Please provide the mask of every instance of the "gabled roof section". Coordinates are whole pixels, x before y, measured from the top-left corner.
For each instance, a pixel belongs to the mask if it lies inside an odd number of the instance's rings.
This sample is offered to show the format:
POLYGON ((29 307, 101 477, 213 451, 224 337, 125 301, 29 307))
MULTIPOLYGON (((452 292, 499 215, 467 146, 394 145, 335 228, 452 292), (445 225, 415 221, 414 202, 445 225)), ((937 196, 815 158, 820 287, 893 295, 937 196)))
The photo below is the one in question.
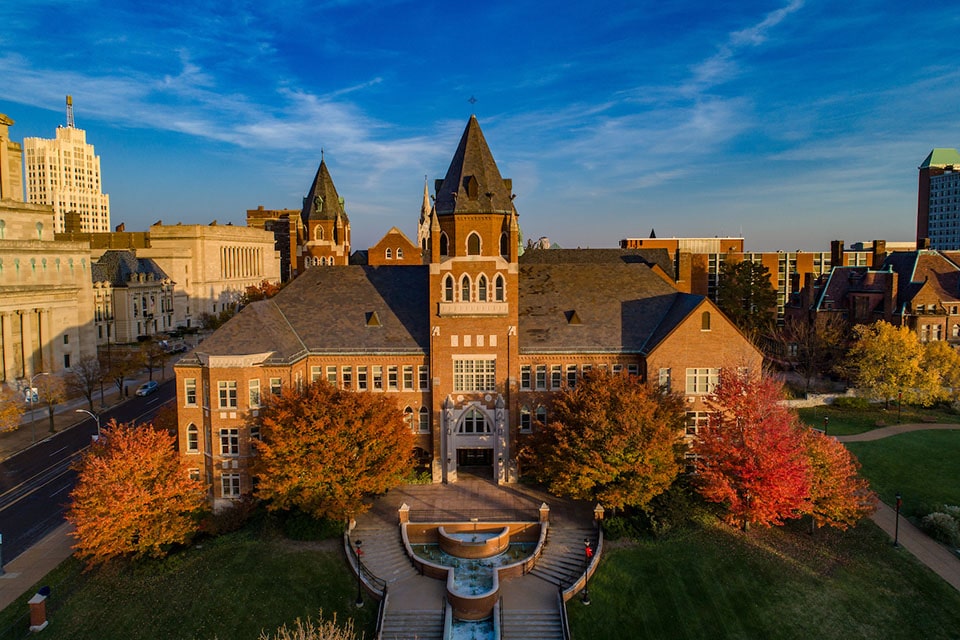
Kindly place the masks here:
POLYGON ((471 115, 445 177, 438 185, 436 191, 435 210, 438 215, 447 215, 481 213, 514 213, 512 194, 512 181, 503 179, 485 139, 475 116, 471 115))
POLYGON ((149 280, 159 282, 168 279, 168 275, 150 258, 138 258, 134 251, 120 250, 107 250, 96 262, 91 265, 92 282, 109 282, 115 287, 127 287, 132 275, 143 275, 149 280))
POLYGON ((651 249, 570 249, 553 248, 549 249, 526 249, 518 260, 522 264, 582 264, 625 263, 639 263, 658 267, 673 280, 674 276, 674 266, 667 249, 663 248, 651 249))
POLYGON ((882 266, 898 273, 898 302, 900 307, 911 302, 921 290, 944 301, 955 301, 960 299, 960 268, 946 256, 937 251, 929 250, 893 252, 885 260, 882 266))
POLYGON ((629 263, 616 261, 603 263, 520 264, 519 291, 519 341, 521 353, 569 352, 574 353, 645 353, 644 346, 675 306, 684 304, 678 297, 695 302, 701 300, 702 296, 682 294, 655 274, 647 264, 639 262, 629 263))
POLYGON ((928 155, 919 168, 922 169, 933 167, 942 168, 953 165, 960 169, 960 154, 955 148, 934 148, 928 155))
POLYGON ((338 213, 346 224, 348 221, 342 200, 337 191, 324 159, 322 159, 314 180, 305 200, 301 213, 302 222, 306 225, 309 221, 328 220, 326 221, 336 220, 338 213))

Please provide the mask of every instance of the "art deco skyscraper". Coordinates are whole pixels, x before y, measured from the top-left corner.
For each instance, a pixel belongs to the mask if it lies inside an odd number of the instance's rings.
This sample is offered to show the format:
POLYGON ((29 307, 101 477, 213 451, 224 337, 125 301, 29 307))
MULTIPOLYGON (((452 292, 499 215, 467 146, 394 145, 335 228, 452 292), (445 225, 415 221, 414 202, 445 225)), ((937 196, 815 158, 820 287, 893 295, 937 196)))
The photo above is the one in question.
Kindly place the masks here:
POLYGON ((100 158, 95 154, 93 145, 86 143, 86 131, 74 127, 72 97, 67 95, 67 127, 57 127, 55 140, 26 137, 23 143, 26 172, 27 202, 51 205, 55 211, 54 231, 59 232, 107 232, 111 231, 110 220, 109 195, 102 193, 100 158))

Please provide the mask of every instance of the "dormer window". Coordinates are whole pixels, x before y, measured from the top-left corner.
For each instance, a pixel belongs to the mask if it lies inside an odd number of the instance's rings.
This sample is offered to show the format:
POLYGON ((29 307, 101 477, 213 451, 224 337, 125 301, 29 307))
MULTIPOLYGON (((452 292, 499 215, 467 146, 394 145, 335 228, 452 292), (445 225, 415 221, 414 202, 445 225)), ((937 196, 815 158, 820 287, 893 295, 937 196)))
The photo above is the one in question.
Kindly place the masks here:
POLYGON ((476 232, 472 232, 468 237, 467 242, 467 255, 477 255, 477 256, 481 254, 481 245, 480 236, 476 232))
POLYGON ((385 257, 388 261, 389 260, 393 258, 392 249, 388 247, 385 251, 385 257))

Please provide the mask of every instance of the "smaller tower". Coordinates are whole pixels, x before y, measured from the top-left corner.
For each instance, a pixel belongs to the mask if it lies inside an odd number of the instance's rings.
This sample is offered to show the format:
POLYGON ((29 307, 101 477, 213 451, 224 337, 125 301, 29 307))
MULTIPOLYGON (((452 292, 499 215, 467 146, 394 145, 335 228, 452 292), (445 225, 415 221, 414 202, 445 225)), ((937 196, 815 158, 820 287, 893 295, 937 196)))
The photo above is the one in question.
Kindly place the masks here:
POLYGON ((429 241, 433 207, 430 199, 427 175, 425 177, 422 202, 418 227, 418 244, 421 250, 421 254, 426 257, 429 250, 429 241))
POLYGON ((344 200, 338 194, 322 154, 319 168, 309 191, 303 202, 301 217, 306 236, 301 250, 302 262, 299 266, 300 270, 317 266, 340 266, 349 264, 350 248, 350 223, 344 208, 344 200))

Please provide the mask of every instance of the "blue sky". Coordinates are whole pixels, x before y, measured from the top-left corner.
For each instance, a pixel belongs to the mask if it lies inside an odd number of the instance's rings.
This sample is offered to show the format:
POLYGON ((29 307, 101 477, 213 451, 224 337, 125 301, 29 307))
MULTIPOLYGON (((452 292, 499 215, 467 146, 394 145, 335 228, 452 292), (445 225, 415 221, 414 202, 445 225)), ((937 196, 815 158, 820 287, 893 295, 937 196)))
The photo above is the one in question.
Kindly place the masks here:
POLYGON ((111 197, 112 221, 138 231, 161 219, 166 223, 244 223, 247 208, 299 208, 319 163, 321 147, 351 219, 354 248, 366 248, 395 225, 414 238, 425 176, 442 178, 470 113, 476 113, 504 177, 512 178, 524 237, 548 236, 563 247, 613 247, 623 237, 647 237, 744 235, 749 250, 829 250, 829 240, 914 239, 917 167, 932 147, 960 147, 960 10, 948 3, 781 1, 697 2, 435 2, 316 0, 309 2, 32 0, 0 4, 0 111, 16 120, 11 137, 53 137, 55 126, 65 123, 64 95, 73 94, 76 122, 101 157, 104 189, 111 197))

